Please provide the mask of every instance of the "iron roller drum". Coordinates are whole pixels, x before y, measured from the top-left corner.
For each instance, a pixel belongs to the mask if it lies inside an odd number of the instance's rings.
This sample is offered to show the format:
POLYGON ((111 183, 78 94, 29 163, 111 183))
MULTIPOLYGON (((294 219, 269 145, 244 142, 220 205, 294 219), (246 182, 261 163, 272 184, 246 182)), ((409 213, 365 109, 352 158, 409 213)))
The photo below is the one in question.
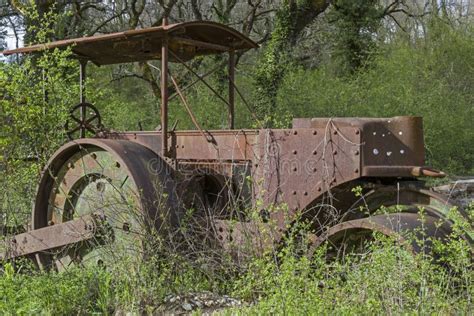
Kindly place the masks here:
POLYGON ((67 144, 58 150, 49 162, 41 180, 33 212, 33 229, 66 222, 88 214, 94 214, 97 224, 95 238, 89 241, 69 246, 63 249, 50 251, 37 255, 38 264, 45 268, 63 269, 78 263, 82 265, 107 265, 107 262, 141 257, 148 237, 158 230, 162 231, 177 221, 174 212, 177 206, 174 190, 173 174, 167 164, 155 153, 139 144, 124 140, 82 139, 67 144))
MULTIPOLYGON (((383 186, 369 191, 351 206, 344 215, 339 224, 331 227, 316 239, 313 249, 326 242, 330 248, 329 257, 340 257, 349 252, 362 252, 369 241, 373 239, 375 233, 395 237, 414 253, 432 253, 434 240, 446 241, 448 237, 452 232, 452 223, 447 219, 448 211, 454 206, 443 196, 422 187, 415 187, 407 185, 399 185, 398 187, 392 186, 383 186)), ((463 236, 472 244, 470 236, 463 236)), ((467 218, 465 213, 461 208, 460 213, 467 218)))

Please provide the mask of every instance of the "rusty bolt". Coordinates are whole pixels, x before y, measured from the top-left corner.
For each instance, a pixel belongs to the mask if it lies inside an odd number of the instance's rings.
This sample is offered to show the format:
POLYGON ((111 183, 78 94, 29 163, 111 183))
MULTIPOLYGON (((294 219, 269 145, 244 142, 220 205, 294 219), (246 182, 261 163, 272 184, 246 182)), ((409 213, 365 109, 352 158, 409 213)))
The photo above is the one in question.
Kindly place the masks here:
POLYGON ((49 221, 48 222, 48 226, 53 226, 54 224, 55 223, 51 220, 49 221))
POLYGON ((356 157, 358 154, 359 156, 359 151, 357 149, 355 152, 356 157))
POLYGON ((92 153, 91 156, 94 160, 97 159, 97 155, 94 153, 92 153))
POLYGON ((122 227, 124 231, 129 232, 130 230, 130 224, 126 222, 124 222, 122 227))
POLYGON ((314 167, 312 170, 313 172, 317 172, 317 168, 314 167))
POLYGON ((298 193, 295 191, 293 191, 292 194, 295 195, 298 193))
POLYGON ((254 167, 258 167, 259 165, 257 162, 255 165, 254 163, 254 167))
POLYGON ((313 135, 317 135, 317 131, 315 129, 313 132, 313 135))
POLYGON ((334 130, 333 134, 336 135, 338 134, 338 131, 336 130, 334 130))
POLYGON ((119 162, 115 162, 115 166, 116 168, 120 168, 121 166, 119 162))
POLYGON ((335 155, 337 155, 337 150, 336 150, 332 153, 335 155))
POLYGON ((102 182, 97 182, 96 187, 97 191, 102 192, 104 192, 105 188, 105 184, 102 182))
POLYGON ((312 153, 313 153, 314 156, 315 154, 316 156, 317 152, 315 149, 312 153))
POLYGON ((355 132, 356 135, 359 135, 360 133, 361 132, 357 129, 355 132))
POLYGON ((297 154, 297 150, 293 150, 293 154, 297 155, 295 154, 297 154))
POLYGON ((308 194, 308 192, 305 191, 304 194, 306 197, 308 194))
POLYGON ((295 173, 297 171, 297 167, 294 167, 293 170, 295 173))
POLYGON ((293 132, 294 135, 297 135, 298 133, 295 129, 293 132))
POLYGON ((184 148, 184 145, 182 145, 181 148, 184 148))
POLYGON ((320 187, 318 187, 318 192, 321 192, 322 190, 322 188, 320 187))
POLYGON ((359 173, 359 169, 355 169, 354 171, 355 173, 359 173))

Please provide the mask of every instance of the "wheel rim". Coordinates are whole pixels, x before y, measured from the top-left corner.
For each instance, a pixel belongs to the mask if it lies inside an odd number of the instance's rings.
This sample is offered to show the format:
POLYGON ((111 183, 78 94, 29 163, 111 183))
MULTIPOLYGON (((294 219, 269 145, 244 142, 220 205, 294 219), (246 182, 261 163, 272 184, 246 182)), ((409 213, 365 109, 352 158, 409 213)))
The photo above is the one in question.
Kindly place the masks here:
POLYGON ((330 227, 320 235, 316 237, 310 248, 310 256, 314 253, 316 248, 327 242, 332 249, 332 256, 337 253, 336 257, 347 254, 347 250, 355 245, 358 250, 366 246, 368 241, 373 240, 374 233, 379 233, 386 236, 394 237, 412 253, 431 252, 433 243, 429 240, 427 244, 422 248, 415 238, 422 238, 418 235, 423 228, 426 239, 445 239, 451 232, 451 224, 446 217, 448 212, 453 206, 440 195, 423 188, 399 186, 400 187, 384 187, 371 190, 352 205, 343 215, 339 223, 330 227), (387 213, 380 214, 376 212, 384 206, 387 213))
POLYGON ((371 190, 353 204, 342 217, 341 221, 345 221, 364 218, 368 214, 372 215, 378 210, 383 207, 390 208, 394 207, 403 208, 405 212, 415 213, 422 209, 427 212, 432 216, 443 218, 447 215, 449 211, 453 206, 449 201, 442 196, 425 188, 413 188, 408 186, 394 187, 388 186, 371 190), (361 206, 366 212, 360 212, 361 206))

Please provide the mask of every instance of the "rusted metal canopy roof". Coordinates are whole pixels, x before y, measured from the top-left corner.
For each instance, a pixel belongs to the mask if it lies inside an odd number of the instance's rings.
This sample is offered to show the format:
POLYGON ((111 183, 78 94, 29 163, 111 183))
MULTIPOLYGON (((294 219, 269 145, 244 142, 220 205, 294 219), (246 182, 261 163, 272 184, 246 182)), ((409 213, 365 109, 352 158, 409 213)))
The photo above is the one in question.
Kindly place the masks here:
MULTIPOLYGON (((44 44, 40 44, 1 52, 6 56, 18 53, 31 53, 49 49, 71 47, 73 52, 77 57, 89 60, 96 64, 101 65, 131 62, 157 59, 161 59, 161 44, 164 38, 168 38, 169 48, 182 60, 189 60, 196 56, 214 54, 235 50, 246 50, 258 47, 256 43, 238 31, 219 23, 195 21, 148 28, 80 38, 63 40, 44 44)), ((175 61, 171 56, 170 61, 175 61)))

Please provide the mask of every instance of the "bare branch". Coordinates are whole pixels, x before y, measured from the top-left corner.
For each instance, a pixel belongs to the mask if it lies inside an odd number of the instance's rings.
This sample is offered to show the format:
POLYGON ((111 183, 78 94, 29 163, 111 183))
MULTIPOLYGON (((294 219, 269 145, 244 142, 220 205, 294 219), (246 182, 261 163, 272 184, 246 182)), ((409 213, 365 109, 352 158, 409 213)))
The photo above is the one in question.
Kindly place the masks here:
POLYGON ((113 15, 101 23, 92 30, 88 32, 87 36, 91 36, 100 31, 100 29, 109 23, 113 20, 121 16, 126 12, 126 8, 125 8, 118 13, 113 15))
POLYGON ((202 20, 203 18, 202 14, 198 5, 197 0, 191 0, 191 6, 194 16, 196 20, 202 20))

